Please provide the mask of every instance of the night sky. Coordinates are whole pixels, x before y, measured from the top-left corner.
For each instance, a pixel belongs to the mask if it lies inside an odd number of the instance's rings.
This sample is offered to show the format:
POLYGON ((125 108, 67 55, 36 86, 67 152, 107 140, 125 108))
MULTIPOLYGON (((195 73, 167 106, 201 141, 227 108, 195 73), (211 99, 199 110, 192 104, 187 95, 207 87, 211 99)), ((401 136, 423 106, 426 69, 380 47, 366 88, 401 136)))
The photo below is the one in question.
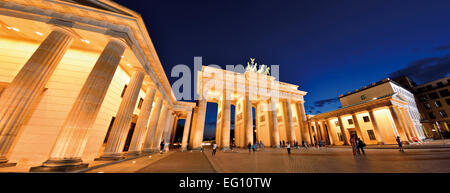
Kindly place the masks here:
MULTIPOLYGON (((388 77, 407 75, 419 84, 450 75, 450 0, 421 0, 326 0, 295 1, 279 0, 188 0, 114 0, 117 2, 141 14, 145 22, 157 52, 171 84, 179 78, 170 78, 171 67, 178 64, 185 64, 193 67, 193 56, 203 56, 203 65, 216 64, 223 67, 227 65, 246 64, 250 57, 255 58, 259 64, 280 65, 280 81, 300 85, 299 89, 307 92, 305 108, 308 114, 315 114, 337 109, 340 105, 337 96, 388 77)), ((215 128, 217 105, 208 103, 205 135, 213 136, 215 128)))

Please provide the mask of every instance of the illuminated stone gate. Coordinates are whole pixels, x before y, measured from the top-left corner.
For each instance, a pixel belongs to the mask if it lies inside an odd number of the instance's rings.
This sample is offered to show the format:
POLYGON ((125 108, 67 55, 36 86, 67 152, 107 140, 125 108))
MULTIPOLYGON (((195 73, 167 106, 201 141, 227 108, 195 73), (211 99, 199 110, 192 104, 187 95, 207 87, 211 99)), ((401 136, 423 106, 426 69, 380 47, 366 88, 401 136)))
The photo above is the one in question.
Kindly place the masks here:
POLYGON ((306 92, 298 90, 298 86, 278 81, 272 76, 252 71, 247 71, 244 73, 239 73, 206 66, 202 66, 202 71, 198 71, 197 89, 197 93, 199 97, 198 105, 194 110, 192 129, 189 142, 189 148, 194 149, 201 148, 204 130, 207 102, 218 103, 216 134, 216 142, 221 149, 227 149, 230 147, 231 105, 235 106, 234 142, 237 147, 246 147, 249 143, 254 144, 254 133, 256 134, 255 138, 257 142, 263 142, 265 146, 276 147, 280 147, 280 142, 297 141, 301 142, 303 140, 309 142, 309 134, 305 128, 305 123, 306 119, 304 107, 304 97, 306 92), (255 108, 255 131, 253 128, 253 119, 252 108, 255 108))

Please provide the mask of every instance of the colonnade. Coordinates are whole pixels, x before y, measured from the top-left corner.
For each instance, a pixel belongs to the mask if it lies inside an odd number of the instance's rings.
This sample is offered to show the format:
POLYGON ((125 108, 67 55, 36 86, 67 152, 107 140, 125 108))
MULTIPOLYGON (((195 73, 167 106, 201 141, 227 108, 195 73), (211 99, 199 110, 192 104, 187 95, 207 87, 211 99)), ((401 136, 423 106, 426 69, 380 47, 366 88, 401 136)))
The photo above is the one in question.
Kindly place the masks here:
MULTIPOLYGON (((48 159, 40 166, 31 168, 32 171, 63 170, 80 168, 88 166, 81 158, 86 144, 88 131, 94 124, 105 96, 125 51, 129 45, 119 37, 110 37, 108 43, 101 53, 83 85, 62 126, 48 159)), ((9 163, 7 157, 12 149, 27 115, 30 111, 30 107, 36 103, 44 88, 76 35, 71 29, 64 26, 54 26, 54 30, 49 34, 21 69, 10 84, 4 91, 0 97, 0 166, 14 166, 14 163, 9 163)), ((153 82, 146 88, 146 92, 137 121, 128 153, 133 154, 139 154, 145 152, 159 151, 159 145, 161 141, 169 142, 173 127, 173 123, 176 118, 173 108, 164 98, 153 82)), ((138 101, 139 92, 143 87, 144 79, 148 76, 143 69, 133 68, 130 81, 126 89, 116 115, 103 154, 99 159, 122 159, 126 155, 123 150, 132 119, 134 110, 138 101)))
POLYGON ((405 143, 411 143, 417 141, 419 136, 406 107, 399 105, 392 104, 380 107, 378 106, 374 108, 366 108, 362 110, 354 111, 350 110, 346 111, 344 110, 338 114, 326 116, 311 117, 308 121, 309 130, 315 134, 311 136, 314 144, 318 143, 320 141, 327 144, 334 145, 349 145, 351 136, 349 129, 355 130, 357 136, 367 143, 372 140, 374 144, 386 144, 386 141, 395 142, 397 135, 405 143), (364 133, 361 125, 362 123, 360 119, 358 119, 358 114, 362 114, 366 114, 364 122, 370 122, 370 127, 366 125, 365 127, 369 127, 373 131, 374 139, 372 139, 364 133), (385 128, 381 128, 380 121, 386 122, 390 122, 392 130, 385 128), (374 112, 381 109, 388 112, 383 118, 382 115, 376 116, 374 112), (344 117, 348 117, 351 116, 352 123, 347 126, 344 125, 344 117), (336 127, 332 126, 332 120, 336 120, 337 118, 336 127), (389 140, 384 136, 390 136, 389 140), (390 135, 386 134, 390 132, 390 135))

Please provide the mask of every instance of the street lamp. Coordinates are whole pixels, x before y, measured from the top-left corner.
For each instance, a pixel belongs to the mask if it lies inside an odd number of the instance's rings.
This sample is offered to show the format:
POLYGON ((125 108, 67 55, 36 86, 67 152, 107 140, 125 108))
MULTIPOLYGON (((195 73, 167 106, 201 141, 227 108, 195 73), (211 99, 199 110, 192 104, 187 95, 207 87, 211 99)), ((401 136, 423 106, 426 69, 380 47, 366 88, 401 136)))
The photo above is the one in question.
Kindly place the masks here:
MULTIPOLYGON (((441 130, 439 125, 437 120, 436 122, 437 129, 439 133, 439 134, 441 137, 443 141, 444 146, 445 144, 445 139, 440 130, 441 130)), ((433 131, 435 131, 434 128, 433 131)))

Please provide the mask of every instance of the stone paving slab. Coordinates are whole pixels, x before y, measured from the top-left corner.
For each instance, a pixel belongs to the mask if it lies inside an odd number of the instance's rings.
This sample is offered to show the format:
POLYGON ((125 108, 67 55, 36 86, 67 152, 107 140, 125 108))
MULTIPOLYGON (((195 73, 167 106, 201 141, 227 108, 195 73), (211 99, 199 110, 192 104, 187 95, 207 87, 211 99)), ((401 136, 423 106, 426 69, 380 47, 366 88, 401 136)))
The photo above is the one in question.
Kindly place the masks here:
POLYGON ((242 149, 236 150, 238 153, 228 153, 218 152, 216 156, 212 156, 212 150, 206 148, 204 153, 218 172, 231 173, 446 173, 450 172, 450 149, 436 149, 430 150, 416 149, 406 150, 403 153, 393 149, 368 149, 365 156, 353 156, 350 148, 326 148, 292 149, 290 157, 287 153, 286 149, 267 149, 253 153, 249 153, 248 150, 242 149))
POLYGON ((92 173, 133 173, 149 165, 173 154, 174 152, 170 151, 169 152, 161 154, 160 153, 156 153, 142 156, 138 158, 134 159, 127 160, 119 162, 116 161, 116 162, 108 164, 104 164, 104 165, 100 167, 96 166, 93 170, 92 168, 86 171, 79 171, 77 172, 92 173))
POLYGON ((177 151, 171 155, 164 158, 137 171, 137 172, 142 173, 214 173, 216 172, 208 160, 205 156, 201 151, 189 151, 181 152, 177 151))

